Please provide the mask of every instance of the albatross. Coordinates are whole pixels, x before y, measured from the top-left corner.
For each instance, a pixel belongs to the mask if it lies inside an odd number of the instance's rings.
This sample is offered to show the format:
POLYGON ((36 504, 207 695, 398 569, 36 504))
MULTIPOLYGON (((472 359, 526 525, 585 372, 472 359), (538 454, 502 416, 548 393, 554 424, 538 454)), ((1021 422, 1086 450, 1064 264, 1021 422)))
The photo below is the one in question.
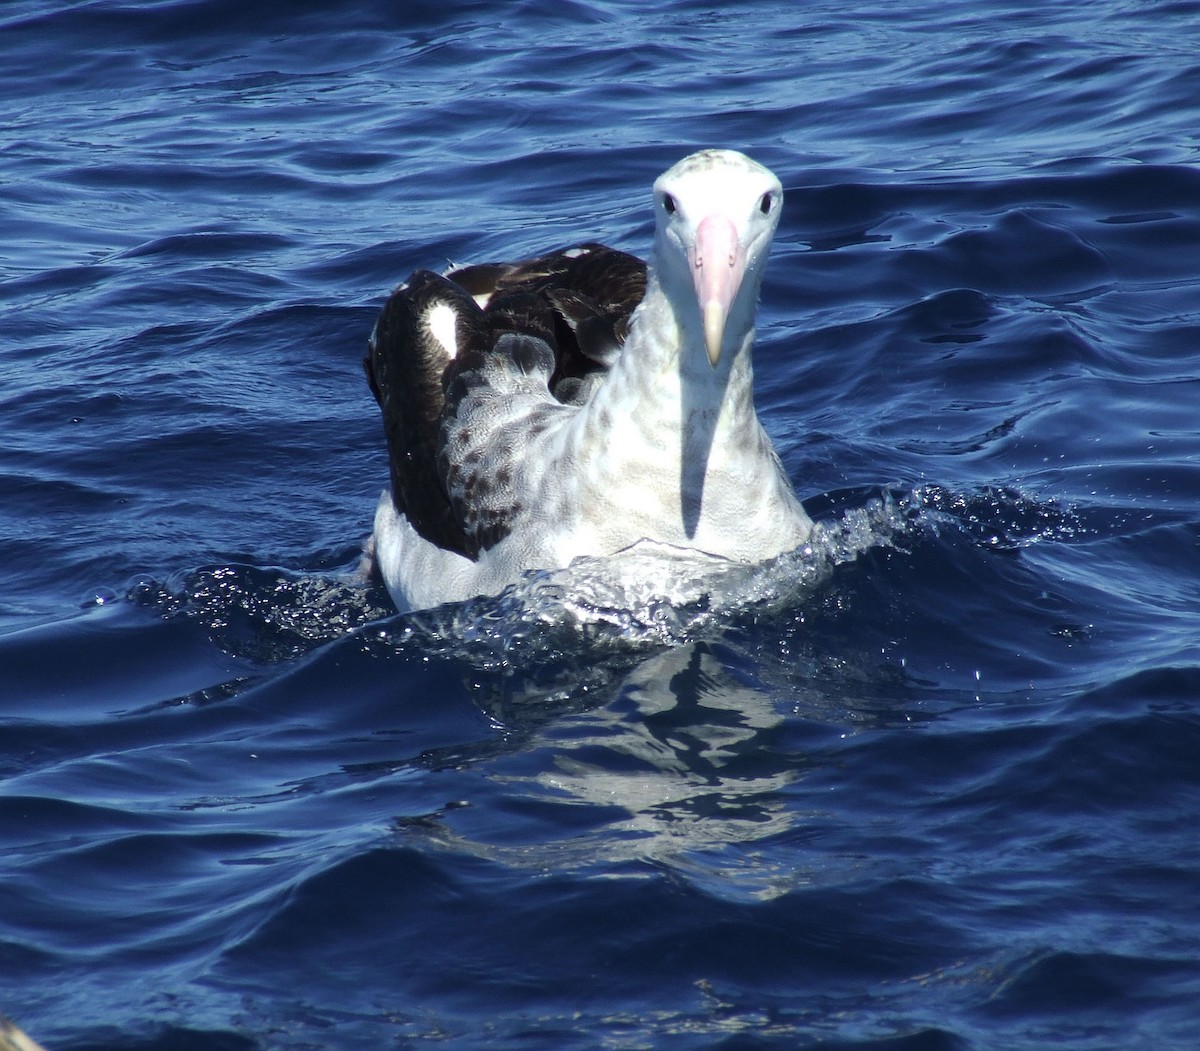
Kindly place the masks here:
POLYGON ((761 562, 805 543, 813 524, 796 495, 754 407, 751 350, 763 271, 782 207, 782 185, 771 171, 738 151, 705 149, 680 160, 654 182, 655 240, 649 265, 623 252, 590 242, 517 263, 487 263, 416 272, 387 299, 370 338, 364 369, 382 414, 392 481, 378 502, 371 544, 374 560, 398 609, 421 608, 498 592, 530 570, 562 568, 579 556, 609 556, 646 540, 746 563, 761 562))

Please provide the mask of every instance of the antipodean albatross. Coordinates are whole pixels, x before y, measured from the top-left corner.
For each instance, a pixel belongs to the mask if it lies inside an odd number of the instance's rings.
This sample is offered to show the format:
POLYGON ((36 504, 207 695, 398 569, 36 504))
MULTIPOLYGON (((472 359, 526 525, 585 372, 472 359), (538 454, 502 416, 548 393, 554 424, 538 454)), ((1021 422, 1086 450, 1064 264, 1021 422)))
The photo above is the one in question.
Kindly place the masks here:
POLYGON ((399 609, 418 608, 499 591, 529 569, 563 567, 579 555, 608 556, 645 538, 747 563, 764 560, 804 543, 812 527, 756 414, 753 402, 751 348, 762 275, 782 205, 782 186, 772 172, 737 151, 704 150, 679 161, 654 183, 655 241, 651 264, 597 244, 584 244, 525 262, 454 267, 444 275, 419 270, 386 302, 370 340, 366 373, 382 412, 391 465, 391 486, 378 503, 372 540, 375 560, 399 609))

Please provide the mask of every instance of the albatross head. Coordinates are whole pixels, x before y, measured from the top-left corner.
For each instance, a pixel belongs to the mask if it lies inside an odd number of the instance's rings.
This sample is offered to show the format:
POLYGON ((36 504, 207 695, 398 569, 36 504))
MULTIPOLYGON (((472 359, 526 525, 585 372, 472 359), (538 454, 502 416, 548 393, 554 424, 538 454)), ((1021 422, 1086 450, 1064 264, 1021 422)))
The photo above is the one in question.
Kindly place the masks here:
POLYGON ((699 324, 710 365, 715 369, 725 348, 735 351, 743 344, 752 327, 765 260, 779 219, 783 196, 781 184, 771 171, 737 151, 707 149, 682 159, 655 181, 656 231, 655 268, 667 294, 677 304, 694 293, 699 324))

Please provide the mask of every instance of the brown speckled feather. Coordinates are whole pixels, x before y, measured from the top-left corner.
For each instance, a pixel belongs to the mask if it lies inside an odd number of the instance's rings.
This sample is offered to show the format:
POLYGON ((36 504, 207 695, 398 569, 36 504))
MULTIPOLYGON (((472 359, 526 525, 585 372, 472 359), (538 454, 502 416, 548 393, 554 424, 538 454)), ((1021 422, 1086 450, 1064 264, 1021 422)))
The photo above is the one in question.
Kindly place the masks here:
POLYGON ((459 419, 462 403, 480 383, 530 378, 562 403, 578 404, 590 394, 588 378, 605 372, 615 360, 627 333, 630 315, 645 294, 646 265, 636 257, 596 244, 587 244, 517 263, 487 263, 453 268, 443 276, 419 270, 389 298, 378 321, 365 364, 369 384, 381 408, 390 456, 393 501, 421 536, 439 546, 473 558, 508 535, 512 507, 501 478, 492 478, 475 451, 459 455, 472 436, 459 419), (454 354, 443 346, 431 321, 438 307, 453 320, 454 354))

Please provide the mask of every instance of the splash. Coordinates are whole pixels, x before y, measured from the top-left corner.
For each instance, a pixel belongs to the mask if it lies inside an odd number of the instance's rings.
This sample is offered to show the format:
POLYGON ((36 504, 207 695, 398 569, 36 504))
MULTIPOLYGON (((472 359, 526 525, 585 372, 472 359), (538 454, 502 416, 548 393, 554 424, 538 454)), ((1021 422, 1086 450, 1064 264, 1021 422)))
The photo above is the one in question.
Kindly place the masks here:
POLYGON ((266 664, 294 658, 338 638, 391 613, 380 591, 353 573, 309 574, 238 564, 204 567, 163 582, 148 577, 137 580, 128 588, 127 599, 168 619, 183 618, 203 624, 213 641, 226 651, 266 664))
POLYGON ((914 489, 908 501, 924 525, 933 530, 947 523, 966 532, 978 546, 996 550, 1016 550, 1046 541, 1069 541, 1083 538, 1091 534, 1078 511, 1051 500, 1039 500, 1010 487, 990 486, 964 492, 930 484, 914 489))
POLYGON ((474 659, 496 664, 579 651, 581 643, 592 650, 643 650, 693 641, 718 633, 730 618, 751 611, 786 609, 798 604, 829 580, 836 568, 875 548, 893 545, 897 537, 911 528, 914 514, 908 504, 885 494, 830 521, 817 523, 807 543, 772 560, 749 565, 645 540, 611 556, 579 558, 561 570, 531 572, 499 594, 394 617, 374 628, 373 639, 388 645, 408 646, 419 635, 425 641, 471 653, 474 659))
POLYGON ((936 540, 946 529, 965 534, 977 546, 991 550, 1016 550, 1044 541, 1071 541, 1089 533, 1073 510, 999 487, 959 492, 935 484, 885 492, 819 520, 805 545, 765 562, 749 565, 645 540, 609 557, 580 558, 562 570, 530 572, 498 595, 396 615, 381 587, 353 571, 312 574, 238 564, 202 568, 165 583, 146 578, 134 583, 126 597, 168 618, 185 618, 201 623, 220 648, 265 664, 288 660, 352 634, 368 649, 464 660, 486 669, 564 661, 576 666, 589 655, 605 660, 714 637, 742 615, 788 613, 802 607, 845 565, 876 549, 903 549, 936 540))

